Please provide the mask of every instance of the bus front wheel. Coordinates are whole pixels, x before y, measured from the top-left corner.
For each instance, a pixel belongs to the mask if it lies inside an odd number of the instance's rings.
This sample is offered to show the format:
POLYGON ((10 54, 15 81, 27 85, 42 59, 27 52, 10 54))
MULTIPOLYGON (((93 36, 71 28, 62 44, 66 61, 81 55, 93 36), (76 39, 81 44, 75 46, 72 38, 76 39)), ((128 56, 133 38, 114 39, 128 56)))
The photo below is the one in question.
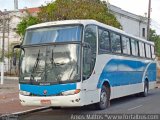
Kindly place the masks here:
POLYGON ((110 92, 109 88, 103 85, 101 90, 100 97, 100 102, 96 103, 95 105, 96 109, 101 110, 105 109, 110 106, 110 92))

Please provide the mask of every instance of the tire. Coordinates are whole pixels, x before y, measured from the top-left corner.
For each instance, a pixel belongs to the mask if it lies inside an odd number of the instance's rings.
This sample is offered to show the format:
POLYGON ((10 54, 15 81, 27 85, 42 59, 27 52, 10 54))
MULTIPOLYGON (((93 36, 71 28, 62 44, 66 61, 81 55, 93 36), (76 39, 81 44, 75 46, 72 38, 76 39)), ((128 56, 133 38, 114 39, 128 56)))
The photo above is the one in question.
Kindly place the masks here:
POLYGON ((145 81, 144 84, 144 90, 141 94, 142 97, 147 97, 148 96, 149 86, 147 81, 145 81))
POLYGON ((95 106, 97 110, 103 110, 109 107, 110 105, 110 91, 108 87, 106 87, 103 85, 101 90, 100 97, 100 102, 96 103, 95 106))
POLYGON ((61 109, 61 107, 51 107, 52 111, 53 110, 61 109))

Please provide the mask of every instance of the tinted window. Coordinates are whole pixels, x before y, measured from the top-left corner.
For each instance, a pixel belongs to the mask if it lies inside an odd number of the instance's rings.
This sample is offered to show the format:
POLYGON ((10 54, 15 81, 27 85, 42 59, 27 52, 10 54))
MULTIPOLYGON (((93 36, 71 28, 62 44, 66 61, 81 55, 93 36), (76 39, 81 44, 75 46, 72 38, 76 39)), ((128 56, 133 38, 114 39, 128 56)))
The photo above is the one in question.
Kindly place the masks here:
POLYGON ((85 30, 84 41, 86 43, 89 45, 92 51, 92 53, 96 53, 96 47, 97 49, 96 45, 97 41, 96 43, 97 39, 97 34, 96 29, 97 27, 93 25, 88 25, 85 30))
POLYGON ((151 48, 152 58, 155 58, 155 50, 153 46, 151 46, 151 48))
POLYGON ((124 54, 130 54, 130 43, 129 38, 122 36, 122 49, 124 54))
POLYGON ((132 39, 131 40, 131 45, 132 51, 132 55, 137 56, 138 56, 138 45, 136 40, 132 39))
POLYGON ((35 29, 27 30, 24 41, 23 45, 37 44, 44 43, 59 42, 63 42, 80 41, 81 39, 81 29, 83 29, 79 26, 58 26, 60 27, 55 27, 43 28, 39 28, 35 29))
POLYGON ((102 29, 99 29, 99 52, 100 54, 105 53, 110 51, 110 47, 109 36, 109 32, 102 29))
POLYGON ((84 44, 85 44, 83 48, 83 80, 85 80, 89 78, 93 71, 95 64, 96 59, 97 43, 97 27, 93 25, 89 25, 85 28, 84 39, 84 44))
POLYGON ((141 57, 145 57, 145 53, 144 44, 143 42, 139 42, 139 46, 140 54, 141 57))
POLYGON ((111 33, 111 44, 112 52, 119 53, 121 53, 121 48, 120 35, 119 35, 115 33, 111 33))
POLYGON ((151 54, 150 45, 146 44, 145 43, 146 52, 146 56, 147 58, 151 58, 151 54))

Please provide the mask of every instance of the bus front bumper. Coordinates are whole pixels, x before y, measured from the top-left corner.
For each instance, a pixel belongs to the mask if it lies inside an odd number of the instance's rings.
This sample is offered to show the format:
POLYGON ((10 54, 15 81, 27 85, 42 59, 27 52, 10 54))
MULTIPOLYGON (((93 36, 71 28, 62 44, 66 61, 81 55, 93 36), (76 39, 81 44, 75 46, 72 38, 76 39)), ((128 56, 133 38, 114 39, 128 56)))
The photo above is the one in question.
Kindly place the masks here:
POLYGON ((36 96, 26 96, 19 94, 19 98, 20 98, 21 105, 26 106, 53 106, 58 107, 56 106, 63 107, 67 107, 78 106, 82 106, 84 105, 80 97, 80 94, 71 95, 65 96, 50 96, 46 97, 36 96))

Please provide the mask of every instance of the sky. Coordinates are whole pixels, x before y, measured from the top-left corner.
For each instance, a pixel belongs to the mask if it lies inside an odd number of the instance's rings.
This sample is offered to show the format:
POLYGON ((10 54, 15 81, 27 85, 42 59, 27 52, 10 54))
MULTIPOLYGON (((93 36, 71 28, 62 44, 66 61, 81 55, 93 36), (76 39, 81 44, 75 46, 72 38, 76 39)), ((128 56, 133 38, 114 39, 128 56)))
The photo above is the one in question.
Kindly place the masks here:
MULTIPOLYGON (((148 1, 150 0, 108 0, 111 4, 119 7, 122 8, 122 9, 127 11, 138 15, 145 16, 145 12, 146 14, 148 11, 148 1)), ((160 8, 160 0, 152 0, 151 10, 152 12, 151 11, 152 27, 154 29, 156 29, 157 33, 160 34, 160 18, 159 14, 160 8)), ((53 0, 19 0, 19 8, 30 7, 36 7, 46 4, 46 2, 55 1, 53 0)), ((13 10, 14 8, 14 0, 0 0, 0 10, 3 11, 5 9, 9 10, 13 10)))

